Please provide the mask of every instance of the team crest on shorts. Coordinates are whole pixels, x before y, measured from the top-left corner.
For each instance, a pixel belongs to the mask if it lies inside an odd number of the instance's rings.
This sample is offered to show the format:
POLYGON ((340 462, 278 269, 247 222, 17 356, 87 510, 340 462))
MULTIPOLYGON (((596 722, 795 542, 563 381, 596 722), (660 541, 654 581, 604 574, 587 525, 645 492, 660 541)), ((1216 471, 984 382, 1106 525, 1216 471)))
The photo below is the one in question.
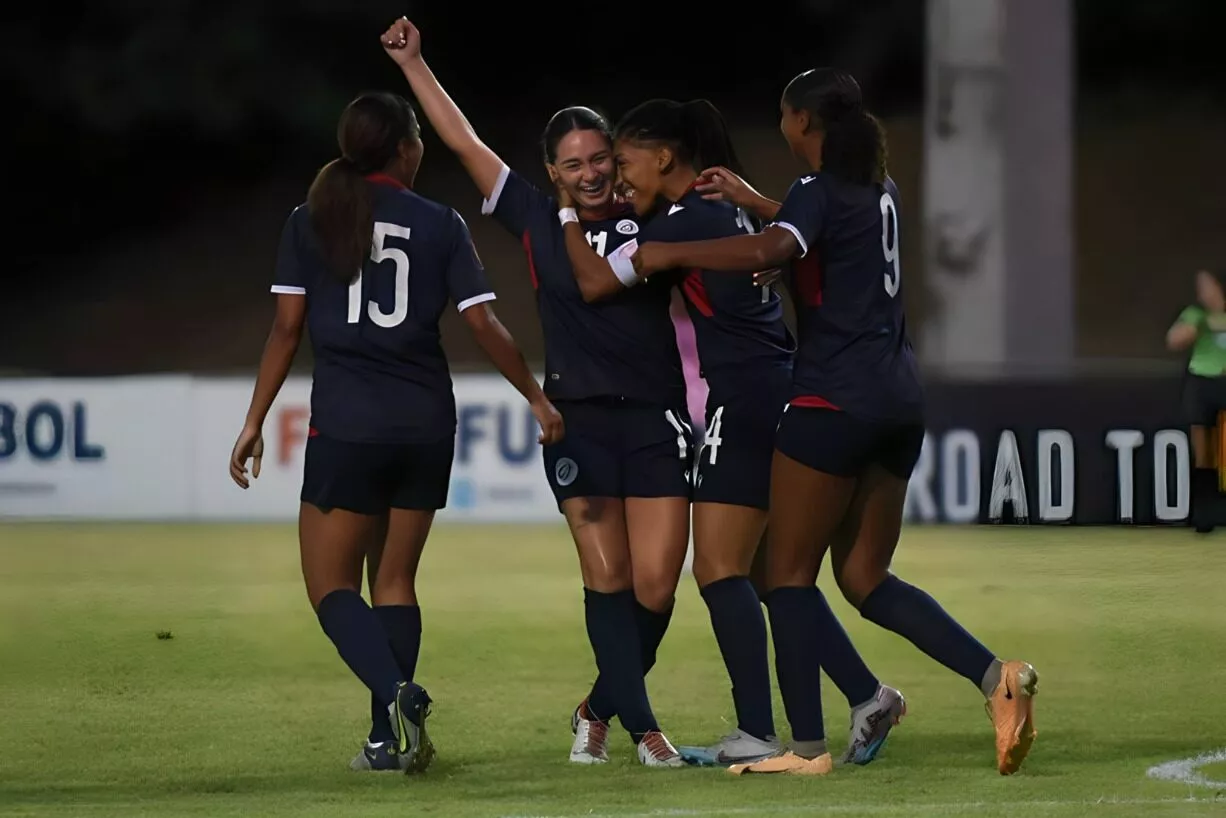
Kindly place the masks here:
POLYGON ((615 228, 618 233, 624 235, 633 235, 637 233, 639 229, 638 223, 630 219, 622 219, 617 223, 615 228))
POLYGON ((572 459, 564 457, 559 459, 555 465, 555 481, 559 487, 566 487, 573 483, 577 477, 579 469, 577 463, 572 459))

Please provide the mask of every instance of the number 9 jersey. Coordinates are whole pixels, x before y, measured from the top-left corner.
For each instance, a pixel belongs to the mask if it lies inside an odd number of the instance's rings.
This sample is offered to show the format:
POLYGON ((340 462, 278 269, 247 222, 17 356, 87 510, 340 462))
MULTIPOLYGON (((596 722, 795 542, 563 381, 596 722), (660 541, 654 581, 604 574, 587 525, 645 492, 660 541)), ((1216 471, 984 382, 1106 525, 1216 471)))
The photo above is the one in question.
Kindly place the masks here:
POLYGON ((793 261, 789 282, 797 315, 798 347, 793 373, 792 406, 837 409, 864 420, 897 423, 920 422, 923 412, 923 397, 914 354, 906 331, 899 260, 898 191, 891 178, 879 185, 844 184, 828 174, 819 172, 799 178, 791 186, 773 225, 790 231, 799 243, 798 257, 793 261))
POLYGON ((308 327, 314 355, 314 376, 311 400, 311 431, 338 441, 373 443, 430 443, 453 438, 456 426, 456 410, 451 377, 440 339, 439 320, 450 301, 461 311, 495 299, 463 219, 452 209, 421 197, 386 176, 369 177, 374 204, 374 226, 370 253, 351 281, 345 283, 327 269, 305 205, 296 208, 285 225, 278 254, 273 293, 306 295, 308 327))

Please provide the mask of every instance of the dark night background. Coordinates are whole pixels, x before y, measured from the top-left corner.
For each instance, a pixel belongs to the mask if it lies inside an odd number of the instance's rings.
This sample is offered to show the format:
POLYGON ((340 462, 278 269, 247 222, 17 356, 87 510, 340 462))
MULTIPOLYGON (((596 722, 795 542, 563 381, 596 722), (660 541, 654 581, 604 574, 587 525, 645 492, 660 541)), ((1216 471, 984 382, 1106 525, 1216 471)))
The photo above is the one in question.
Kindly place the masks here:
MULTIPOLYGON (((925 18, 921 0, 837 0, 739 5, 622 3, 600 10, 576 4, 450 4, 418 2, 107 0, 90 3, 22 5, 3 26, 3 69, 11 114, 6 119, 7 261, 0 310, 0 370, 38 374, 105 374, 167 370, 232 371, 253 366, 271 309, 266 287, 281 221, 304 194, 315 170, 335 154, 334 122, 346 100, 369 88, 406 89, 398 71, 378 46, 378 35, 395 16, 406 13, 422 28, 426 58, 485 140, 512 164, 541 176, 535 142, 549 114, 568 103, 591 104, 614 116, 647 97, 711 98, 730 119, 745 162, 763 191, 779 195, 793 171, 774 129, 779 90, 799 69, 835 63, 856 72, 872 105, 890 124, 895 176, 904 187, 904 225, 916 224, 921 165, 925 18)), ((1152 356, 1159 331, 1187 294, 1195 266, 1226 263, 1221 231, 1226 61, 1220 56, 1226 6, 1218 0, 1083 0, 1077 3, 1078 99, 1077 169, 1079 350, 1083 355, 1152 356), (1132 315, 1132 301, 1161 301, 1132 315), (1160 291, 1154 280, 1181 281, 1160 291)), ((449 153, 429 134, 419 190, 458 208, 468 220, 500 292, 500 314, 532 355, 540 349, 534 312, 512 241, 476 222, 479 197, 449 153)), ((914 239, 906 255, 911 280, 923 280, 914 239)), ((908 305, 923 319, 923 287, 911 287, 908 305)), ((472 353, 459 338, 453 349, 462 363, 472 353)))

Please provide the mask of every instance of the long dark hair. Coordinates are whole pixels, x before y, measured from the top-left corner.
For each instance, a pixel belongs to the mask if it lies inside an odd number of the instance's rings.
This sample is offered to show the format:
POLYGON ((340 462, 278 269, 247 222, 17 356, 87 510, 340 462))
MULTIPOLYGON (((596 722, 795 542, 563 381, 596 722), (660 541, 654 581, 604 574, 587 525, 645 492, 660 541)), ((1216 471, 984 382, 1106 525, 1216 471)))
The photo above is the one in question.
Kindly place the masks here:
POLYGON ((542 135, 541 144, 545 161, 550 164, 556 163, 557 146, 563 137, 575 130, 591 130, 599 133, 611 143, 612 138, 609 122, 605 117, 591 108, 580 106, 571 106, 560 110, 551 117, 542 135))
POLYGON ((679 161, 698 171, 714 166, 723 166, 743 177, 744 172, 729 135, 725 121, 716 107, 707 99, 696 99, 684 103, 665 99, 655 99, 640 104, 627 113, 618 123, 614 133, 616 139, 626 139, 632 142, 667 145, 679 161))
POLYGON ((398 156, 400 143, 405 140, 420 140, 420 128, 415 111, 406 99, 389 92, 363 93, 347 106, 339 119, 337 135, 341 156, 325 165, 317 174, 308 192, 307 206, 311 224, 330 272, 343 282, 352 282, 370 250, 374 219, 373 193, 365 176, 382 171, 398 156))
POLYGON ((833 68, 819 68, 804 72, 793 79, 784 90, 783 99, 792 109, 807 111, 824 134, 822 149, 822 171, 845 182, 864 185, 884 183, 887 174, 888 147, 884 129, 878 120, 864 108, 861 87, 849 73, 833 68))

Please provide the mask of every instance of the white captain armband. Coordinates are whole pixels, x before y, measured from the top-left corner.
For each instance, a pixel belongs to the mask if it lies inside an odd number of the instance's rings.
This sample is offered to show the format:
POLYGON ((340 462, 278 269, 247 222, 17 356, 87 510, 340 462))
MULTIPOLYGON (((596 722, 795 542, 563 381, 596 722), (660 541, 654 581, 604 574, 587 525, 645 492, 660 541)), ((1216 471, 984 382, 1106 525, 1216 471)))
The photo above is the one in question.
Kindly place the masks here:
POLYGON ((606 259, 618 280, 627 288, 635 286, 640 280, 633 266, 632 258, 638 247, 637 240, 633 239, 620 246, 608 255, 606 259))
POLYGON ((575 208, 566 207, 568 208, 561 208, 558 213, 560 224, 564 226, 568 223, 578 223, 579 219, 575 208))

